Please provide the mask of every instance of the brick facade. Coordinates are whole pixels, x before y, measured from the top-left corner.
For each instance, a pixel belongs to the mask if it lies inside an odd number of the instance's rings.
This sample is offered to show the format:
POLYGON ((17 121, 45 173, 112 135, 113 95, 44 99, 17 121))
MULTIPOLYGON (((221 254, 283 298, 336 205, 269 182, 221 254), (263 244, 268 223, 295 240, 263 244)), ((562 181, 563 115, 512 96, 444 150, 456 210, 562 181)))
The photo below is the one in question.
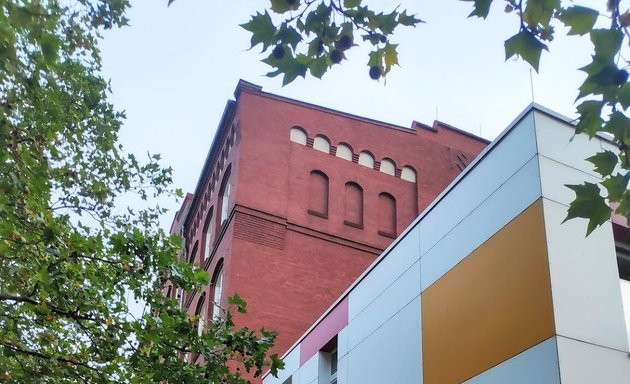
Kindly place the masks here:
MULTIPOLYGON (((187 260, 195 250, 194 259, 213 276, 219 265, 223 271, 221 304, 225 305, 229 295, 238 292, 248 303, 248 314, 235 317, 238 323, 254 328, 265 327, 279 332, 274 352, 283 353, 366 268, 392 241, 461 171, 487 145, 487 141, 439 122, 429 126, 414 122, 409 129, 363 118, 263 92, 259 86, 240 81, 235 93, 236 101, 229 101, 204 166, 193 198, 185 202, 186 218, 177 217, 186 239, 187 260), (221 188, 229 174, 230 189, 227 206, 228 219, 221 225, 220 214, 223 198, 221 188), (289 140, 294 126, 307 134, 306 145, 289 140), (359 155, 363 151, 374 158, 373 169, 359 164, 359 155), (352 160, 340 157, 348 146, 352 149, 352 160), (405 180, 411 169, 416 176, 417 182, 405 180), (212 228, 210 247, 206 244, 208 228, 212 228), (326 140, 329 145, 328 152, 321 152, 321 146, 326 140), (392 174, 384 173, 393 162, 392 174)), ((199 292, 183 299, 190 312, 194 313, 199 292)), ((212 284, 205 288, 206 296, 212 299, 214 291, 212 284)))

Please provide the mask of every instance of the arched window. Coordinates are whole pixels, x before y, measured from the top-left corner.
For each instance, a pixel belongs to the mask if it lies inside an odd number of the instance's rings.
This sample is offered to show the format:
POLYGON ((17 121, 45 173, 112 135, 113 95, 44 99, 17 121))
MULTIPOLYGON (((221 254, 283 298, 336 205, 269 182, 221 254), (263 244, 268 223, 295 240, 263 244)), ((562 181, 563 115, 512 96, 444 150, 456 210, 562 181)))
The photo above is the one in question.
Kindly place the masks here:
POLYGON ((307 141, 307 135, 305 131, 302 128, 298 127, 292 127, 290 131, 290 140, 297 143, 302 145, 306 145, 307 141))
POLYGON ((195 315, 199 317, 198 321, 197 326, 198 335, 201 335, 203 331, 205 325, 206 319, 206 313, 207 313, 205 300, 206 302, 206 293, 204 292, 199 299, 195 312, 195 315))
POLYGON ((211 207, 208 212, 205 223, 204 228, 204 258, 206 259, 210 257, 212 251, 213 241, 214 222, 213 217, 213 207, 211 207))
POLYGON ((309 208, 308 212, 311 214, 322 217, 327 217, 328 211, 328 199, 329 191, 328 184, 329 186, 328 178, 322 171, 313 171, 310 173, 309 186, 309 208))
POLYGON ((226 221, 229 215, 229 203, 231 187, 231 171, 229 167, 224 177, 220 192, 221 199, 220 200, 220 227, 226 221))
POLYGON ((198 249, 198 240, 196 240, 194 245, 188 261, 190 265, 191 264, 195 264, 194 263, 196 260, 198 249))
POLYGON ((415 182, 417 181, 417 176, 415 170, 409 166, 404 166, 401 171, 401 179, 416 183, 415 182))
POLYGON ((363 228, 363 190, 357 183, 349 182, 345 184, 344 203, 344 224, 360 228, 363 228))
POLYGON ((218 263, 214 273, 212 282, 213 302, 213 308, 212 315, 213 319, 221 316, 221 299, 223 288, 223 265, 222 261, 218 263))
POLYGON ((364 151, 359 154, 358 164, 365 166, 372 169, 374 168, 374 157, 368 152, 364 151))
POLYGON ((178 287, 177 289, 176 287, 176 298, 178 302, 179 306, 179 307, 181 310, 184 306, 184 291, 183 289, 178 287))
POLYGON ((328 140, 324 136, 318 135, 314 138, 313 148, 317 150, 322 152, 329 153, 330 151, 330 144, 328 140))
POLYGON ((337 146, 336 155, 337 157, 350 161, 352 161, 353 152, 351 147, 349 145, 345 144, 340 144, 337 146))
POLYGON ((167 289, 166 297, 171 300, 172 290, 173 287, 169 285, 167 289))
POLYGON ((380 171, 387 174, 394 176, 395 174, 396 167, 394 162, 390 159, 383 159, 381 162, 380 167, 380 171))
POLYGON ((379 196, 378 208, 379 234, 385 236, 394 238, 396 235, 396 203, 395 198, 391 195, 387 193, 380 193, 379 196))

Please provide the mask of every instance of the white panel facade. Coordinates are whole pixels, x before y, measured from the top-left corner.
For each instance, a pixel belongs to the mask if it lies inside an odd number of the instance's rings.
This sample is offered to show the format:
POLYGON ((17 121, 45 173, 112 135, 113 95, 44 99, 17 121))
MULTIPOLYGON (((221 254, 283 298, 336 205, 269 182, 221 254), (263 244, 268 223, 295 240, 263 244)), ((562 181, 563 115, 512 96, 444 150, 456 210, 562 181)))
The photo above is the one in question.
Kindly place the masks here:
MULTIPOLYGON (((541 194, 538 162, 538 158, 534 156, 521 168, 466 217, 460 223, 425 254, 421 258, 421 282, 423 291, 488 239, 539 198, 541 194)), ((427 229, 432 227, 432 220, 428 218, 422 222, 427 229)))
POLYGON ((337 343, 338 357, 340 358, 346 355, 348 351, 348 328, 347 326, 344 328, 338 333, 337 338, 337 343))
POLYGON ((538 142, 538 151, 541 155, 549 158, 577 169, 583 172, 598 176, 594 170, 593 164, 584 160, 610 146, 598 139, 594 139, 590 140, 587 135, 582 134, 576 135, 573 127, 567 123, 558 120, 538 111, 535 111, 536 134, 538 142))
POLYGON ((547 340, 480 374, 466 381, 465 384, 560 384, 560 377, 556 339, 557 338, 553 337, 547 340))
POLYGON ((628 349, 612 228, 609 221, 586 237, 586 219, 575 219, 562 223, 567 214, 567 206, 545 199, 543 200, 555 321, 557 334, 594 344, 627 352, 628 349))
POLYGON ((419 261, 415 263, 388 287, 373 301, 362 311, 353 318, 346 328, 348 333, 348 350, 351 350, 382 325, 394 316, 419 295, 420 291, 420 264, 419 261))
POLYGON ((413 264, 419 260, 419 235, 417 226, 408 232, 405 237, 396 243, 391 247, 389 252, 349 294, 349 320, 353 319, 362 311, 413 264))
POLYGON ((420 322, 420 301, 418 297, 385 323, 356 347, 350 350, 347 356, 348 362, 348 384, 385 383, 422 383, 422 371, 421 364, 422 360, 420 322))
POLYGON ((536 154, 535 130, 533 124, 533 114, 530 113, 521 120, 516 127, 486 154, 484 161, 477 163, 455 187, 426 215, 420 223, 420 245, 421 255, 423 255, 487 198, 536 154))
POLYGON ((627 353, 563 337, 558 337, 558 346, 561 382, 563 384, 593 384, 597 383, 614 384, 628 384, 630 381, 630 358, 627 353))
POLYGON ((289 376, 293 376, 293 382, 298 384, 299 376, 300 349, 298 344, 294 349, 290 351, 287 355, 282 358, 285 364, 285 369, 278 371, 278 377, 276 378, 271 375, 267 375, 264 380, 264 384, 282 384, 289 376))
POLYGON ((585 182, 596 183, 600 181, 600 179, 592 175, 558 162, 542 155, 539 156, 541 181, 542 187, 542 195, 546 198, 568 206, 575 199, 575 194, 573 190, 569 189, 566 185, 570 185, 581 184, 585 182))
POLYGON ((299 381, 294 378, 293 383, 305 384, 309 384, 313 382, 317 382, 318 375, 319 361, 319 354, 316 354, 303 364, 299 369, 299 381))

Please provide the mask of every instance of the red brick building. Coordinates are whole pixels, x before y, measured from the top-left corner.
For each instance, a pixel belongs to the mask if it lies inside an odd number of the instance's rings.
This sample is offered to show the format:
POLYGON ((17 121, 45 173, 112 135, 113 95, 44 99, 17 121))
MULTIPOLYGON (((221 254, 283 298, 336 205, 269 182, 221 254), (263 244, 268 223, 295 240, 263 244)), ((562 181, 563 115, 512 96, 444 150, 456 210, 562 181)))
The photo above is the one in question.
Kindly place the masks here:
MULTIPOLYGON (((211 284, 202 291, 182 298, 182 303, 193 313, 200 313, 207 319, 216 314, 212 301, 226 305, 227 297, 237 291, 248 303, 248 314, 236 319, 252 328, 265 327, 279 332, 275 352, 283 353, 365 269, 390 243, 461 171, 486 146, 487 141, 437 121, 430 127, 414 121, 411 128, 396 126, 263 92, 261 87, 240 81, 235 92, 236 101, 228 101, 192 198, 186 200, 172 227, 181 227, 186 240, 186 258, 193 263, 198 263, 211 274, 211 284)), ((177 289, 170 289, 171 295, 178 295, 177 289)))

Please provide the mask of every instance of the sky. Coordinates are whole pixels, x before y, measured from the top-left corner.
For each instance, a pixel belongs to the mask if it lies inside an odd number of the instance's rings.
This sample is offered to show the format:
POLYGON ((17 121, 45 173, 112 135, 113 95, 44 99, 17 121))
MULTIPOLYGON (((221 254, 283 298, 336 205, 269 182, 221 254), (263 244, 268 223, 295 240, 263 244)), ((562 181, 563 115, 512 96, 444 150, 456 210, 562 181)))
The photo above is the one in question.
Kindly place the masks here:
MULTIPOLYGON (((403 1, 400 6, 426 22, 415 28, 401 28, 390 42, 398 44, 400 67, 394 68, 385 81, 373 81, 368 77, 367 48, 355 48, 348 53, 348 61, 336 66, 320 80, 315 78, 299 79, 283 88, 280 77, 270 78, 264 75, 271 69, 259 61, 262 57, 257 49, 248 50, 250 34, 239 26, 269 3, 262 0, 219 1, 203 0, 177 0, 168 8, 166 0, 132 0, 129 27, 107 32, 101 45, 104 76, 111 80, 112 94, 110 99, 118 110, 125 110, 127 118, 119 137, 128 151, 136 153, 161 153, 164 165, 173 167, 174 185, 186 192, 194 191, 203 163, 227 101, 232 98, 239 78, 262 86, 264 91, 407 127, 414 121, 430 124, 436 119, 488 139, 494 139, 532 100, 561 114, 574 118, 576 91, 585 76, 576 69, 588 63, 592 49, 585 38, 561 36, 567 31, 559 27, 557 36, 541 59, 540 73, 533 72, 527 64, 517 59, 505 60, 503 42, 518 31, 518 18, 503 12, 504 1, 496 1, 487 20, 467 17, 471 10, 471 3, 458 1, 403 1)), ((179 203, 167 198, 159 203, 172 211, 162 219, 162 225, 167 231, 179 203)), ((393 2, 375 0, 367 2, 377 10, 391 11, 393 2)), ((630 285, 624 285, 627 318, 630 323, 630 285)), ((577 3, 598 6, 604 1, 592 0, 577 3)))
MULTIPOLYGON (((271 69, 259 61, 263 58, 257 48, 249 50, 250 34, 239 26, 268 3, 262 0, 219 1, 197 0, 177 0, 168 8, 165 0, 132 1, 129 27, 106 33, 101 44, 105 77, 111 79, 113 93, 111 99, 117 109, 126 111, 127 118, 121 133, 121 140, 127 149, 136 153, 161 153, 165 164, 173 167, 175 185, 187 192, 194 191, 201 168, 227 100, 232 98, 238 80, 243 79, 262 86, 264 91, 407 127, 414 121, 431 124, 435 119, 489 139, 496 137, 532 100, 532 83, 535 101, 564 115, 574 116, 574 100, 584 75, 575 70, 588 62, 590 47, 578 38, 558 38, 550 47, 551 53, 542 56, 540 75, 532 72, 527 64, 519 60, 505 61, 503 42, 519 30, 517 17, 503 13, 502 2, 497 2, 487 20, 466 17, 471 11, 470 3, 458 1, 408 1, 400 5, 427 22, 418 27, 400 29, 391 42, 399 44, 400 67, 395 67, 385 80, 373 81, 368 76, 367 57, 368 47, 352 49, 343 65, 336 65, 323 79, 301 78, 283 88, 280 77, 270 78, 264 75, 271 69)), ((373 8, 392 11, 391 1, 372 1, 373 8)), ((164 228, 170 227, 170 216, 162 221, 164 228)), ((176 210, 178 205, 169 201, 163 204, 176 210)))

